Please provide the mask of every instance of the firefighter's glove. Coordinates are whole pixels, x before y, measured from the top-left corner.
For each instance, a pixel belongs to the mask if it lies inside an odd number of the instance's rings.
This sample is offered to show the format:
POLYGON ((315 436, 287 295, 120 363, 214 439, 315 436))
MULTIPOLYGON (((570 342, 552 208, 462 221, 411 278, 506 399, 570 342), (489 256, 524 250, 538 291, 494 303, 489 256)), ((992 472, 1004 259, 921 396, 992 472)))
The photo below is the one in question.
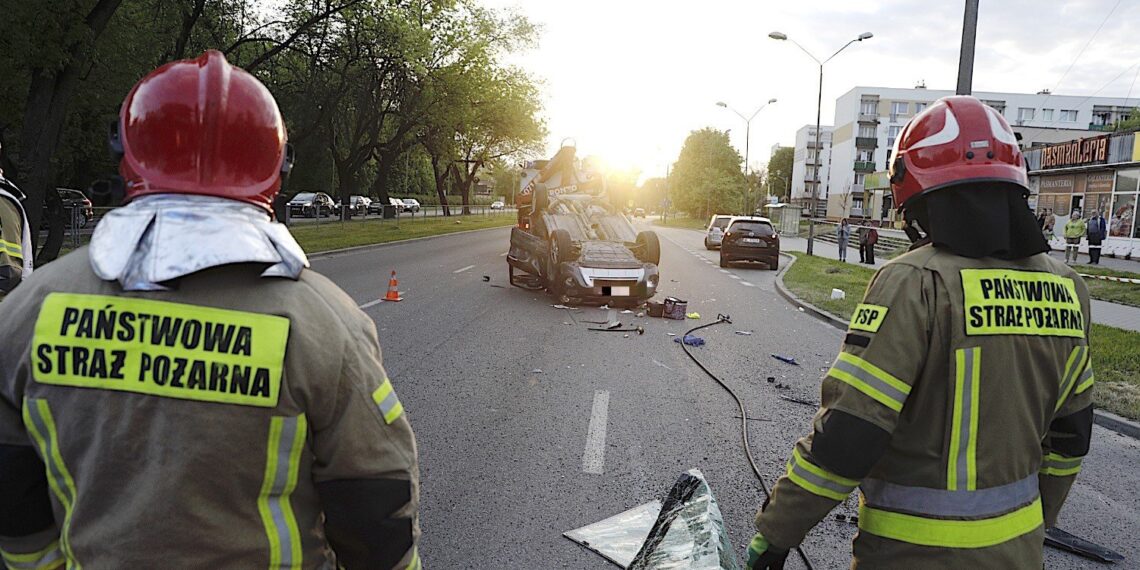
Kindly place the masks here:
POLYGON ((747 570, 783 570, 785 561, 788 555, 788 550, 779 548, 771 545, 768 542, 761 534, 756 534, 749 546, 748 553, 747 570))

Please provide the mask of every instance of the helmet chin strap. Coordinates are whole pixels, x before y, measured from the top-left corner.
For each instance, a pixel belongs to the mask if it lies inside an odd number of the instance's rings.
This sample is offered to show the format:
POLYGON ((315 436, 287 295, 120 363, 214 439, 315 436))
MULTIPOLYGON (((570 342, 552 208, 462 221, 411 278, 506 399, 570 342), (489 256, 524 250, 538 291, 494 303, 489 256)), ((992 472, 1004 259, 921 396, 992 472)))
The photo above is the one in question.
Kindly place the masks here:
POLYGON ((904 211, 904 217, 905 225, 903 229, 905 233, 910 240, 912 244, 929 241, 929 235, 924 235, 925 231, 922 227, 917 215, 913 211, 913 209, 908 209, 904 211))

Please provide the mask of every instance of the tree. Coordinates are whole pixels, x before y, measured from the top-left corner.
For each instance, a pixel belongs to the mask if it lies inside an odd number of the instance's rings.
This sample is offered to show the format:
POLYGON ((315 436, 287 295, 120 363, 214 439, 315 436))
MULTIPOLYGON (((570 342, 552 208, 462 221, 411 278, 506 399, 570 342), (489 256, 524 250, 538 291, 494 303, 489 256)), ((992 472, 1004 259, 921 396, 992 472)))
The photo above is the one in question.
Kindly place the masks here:
POLYGON ((790 197, 788 193, 792 177, 794 157, 794 148, 788 147, 780 147, 769 159, 766 169, 767 194, 780 197, 780 200, 786 202, 790 197))
POLYGON ((714 213, 737 212, 742 206, 741 157, 729 142, 727 131, 706 128, 691 132, 686 139, 679 156, 673 167, 670 182, 670 197, 675 207, 699 218, 705 218, 714 213))
POLYGON ((1112 130, 1115 132, 1129 132, 1140 131, 1140 108, 1136 108, 1134 107, 1125 119, 1116 121, 1112 126, 1112 130))

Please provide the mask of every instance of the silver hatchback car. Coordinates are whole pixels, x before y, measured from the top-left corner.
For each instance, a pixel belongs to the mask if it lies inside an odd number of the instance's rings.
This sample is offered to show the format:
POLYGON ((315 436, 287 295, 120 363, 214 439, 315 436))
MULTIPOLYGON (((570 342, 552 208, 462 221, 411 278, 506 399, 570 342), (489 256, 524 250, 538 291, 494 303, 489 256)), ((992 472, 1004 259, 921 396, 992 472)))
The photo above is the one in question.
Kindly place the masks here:
POLYGON ((706 230, 706 235, 704 239, 704 244, 707 250, 712 250, 719 248, 723 239, 724 231, 727 227, 732 217, 731 215, 713 215, 706 230))

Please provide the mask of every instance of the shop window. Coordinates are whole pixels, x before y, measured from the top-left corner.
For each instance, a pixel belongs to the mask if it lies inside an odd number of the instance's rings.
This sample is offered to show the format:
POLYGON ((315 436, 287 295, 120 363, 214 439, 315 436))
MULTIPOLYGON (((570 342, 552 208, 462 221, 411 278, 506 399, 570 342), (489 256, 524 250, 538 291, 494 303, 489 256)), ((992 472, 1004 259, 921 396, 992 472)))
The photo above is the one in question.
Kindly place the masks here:
POLYGON ((1113 237, 1127 237, 1131 236, 1134 223, 1136 203, 1136 194, 1114 194, 1114 200, 1111 214, 1108 218, 1109 235, 1113 237))
POLYGON ((1037 207, 1038 214, 1054 208, 1054 203, 1056 195, 1050 194, 1043 194, 1038 197, 1037 207))
POLYGON ((1116 179, 1114 188, 1114 192, 1121 193, 1135 193, 1140 187, 1140 169, 1129 169, 1125 170, 1118 170, 1116 173, 1116 179))

